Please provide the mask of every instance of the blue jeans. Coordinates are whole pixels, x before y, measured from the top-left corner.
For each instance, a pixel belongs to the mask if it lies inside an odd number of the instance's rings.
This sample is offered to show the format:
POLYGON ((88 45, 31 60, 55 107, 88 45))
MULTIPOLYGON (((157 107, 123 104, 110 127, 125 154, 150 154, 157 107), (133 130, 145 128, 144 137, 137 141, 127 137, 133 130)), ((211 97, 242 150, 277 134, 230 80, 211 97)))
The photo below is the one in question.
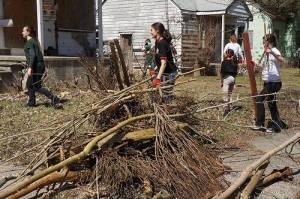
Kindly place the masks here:
MULTIPOLYGON (((167 86, 173 86, 175 85, 177 72, 172 72, 174 73, 164 74, 162 75, 161 79, 161 83, 162 87, 167 86)), ((175 99, 175 97, 173 93, 173 87, 165 89, 161 92, 163 92, 163 101, 164 103, 168 103, 175 99)))

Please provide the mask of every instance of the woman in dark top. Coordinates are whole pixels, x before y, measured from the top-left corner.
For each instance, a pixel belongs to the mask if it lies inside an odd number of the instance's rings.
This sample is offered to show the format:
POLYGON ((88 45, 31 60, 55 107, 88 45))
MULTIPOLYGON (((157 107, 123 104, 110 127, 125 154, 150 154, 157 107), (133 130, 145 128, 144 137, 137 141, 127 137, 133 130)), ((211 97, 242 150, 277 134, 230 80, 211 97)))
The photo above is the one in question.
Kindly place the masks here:
POLYGON ((42 78, 45 71, 45 67, 43 55, 40 45, 37 39, 36 38, 36 34, 34 28, 29 26, 25 26, 23 29, 22 34, 23 38, 26 39, 26 43, 24 47, 24 53, 25 51, 27 70, 28 78, 26 84, 28 91, 29 99, 27 103, 27 107, 32 107, 36 106, 36 98, 35 93, 38 92, 44 95, 50 99, 51 99, 51 103, 54 107, 55 108, 61 108, 61 106, 59 98, 51 93, 50 91, 42 86, 42 78))
POLYGON ((221 76, 223 95, 223 99, 225 103, 227 103, 224 108, 224 116, 227 116, 228 114, 231 110, 231 105, 230 103, 231 99, 231 95, 233 91, 235 84, 235 79, 237 75, 238 65, 234 60, 234 51, 230 49, 228 49, 225 54, 225 58, 221 66, 221 76))
MULTIPOLYGON (((168 84, 174 84, 177 72, 177 68, 174 62, 171 44, 172 38, 172 37, 169 32, 170 31, 167 31, 162 23, 157 22, 157 23, 152 24, 151 29, 151 34, 152 36, 155 40, 155 60, 156 68, 155 73, 151 72, 151 74, 153 77, 153 86, 156 87, 160 86, 161 82, 168 81, 168 84)), ((172 90, 166 90, 164 94, 164 98, 167 100, 173 97, 172 92, 172 90)))

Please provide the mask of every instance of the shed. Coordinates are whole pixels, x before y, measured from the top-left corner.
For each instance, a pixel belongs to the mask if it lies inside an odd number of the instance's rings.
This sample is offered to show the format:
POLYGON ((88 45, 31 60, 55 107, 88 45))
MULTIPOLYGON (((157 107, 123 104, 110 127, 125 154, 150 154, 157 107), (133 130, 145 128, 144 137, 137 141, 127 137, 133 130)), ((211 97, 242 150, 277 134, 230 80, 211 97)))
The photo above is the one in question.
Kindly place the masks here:
POLYGON ((225 42, 229 38, 230 34, 235 33, 239 35, 247 28, 247 22, 253 19, 252 15, 245 2, 241 0, 155 0, 151 1, 143 0, 133 0, 129 1, 119 0, 105 0, 103 6, 103 22, 104 40, 109 40, 119 38, 124 48, 131 49, 134 56, 138 57, 141 53, 141 47, 146 39, 150 37, 149 31, 151 24, 158 21, 164 23, 174 37, 173 43, 176 48, 178 53, 179 63, 182 67, 193 68, 198 58, 203 59, 207 58, 212 62, 220 62, 222 58, 222 54, 225 42))

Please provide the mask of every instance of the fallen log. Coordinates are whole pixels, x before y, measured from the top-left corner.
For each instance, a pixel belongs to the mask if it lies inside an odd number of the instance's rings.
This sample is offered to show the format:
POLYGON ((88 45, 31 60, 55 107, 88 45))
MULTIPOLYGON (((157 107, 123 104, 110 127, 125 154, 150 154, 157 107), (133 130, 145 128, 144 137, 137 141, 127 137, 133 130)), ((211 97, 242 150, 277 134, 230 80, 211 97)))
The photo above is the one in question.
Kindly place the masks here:
POLYGON ((154 128, 149 128, 151 129, 145 129, 132 132, 126 134, 122 139, 122 141, 126 141, 130 140, 134 141, 147 140, 154 138, 156 136, 156 132, 154 128))
POLYGON ((269 159, 280 151, 284 149, 288 146, 296 142, 300 139, 300 132, 297 133, 297 134, 290 139, 280 145, 272 150, 268 152, 259 159, 250 165, 243 171, 238 179, 236 179, 234 183, 226 190, 219 195, 217 195, 212 199, 225 199, 230 197, 238 188, 242 186, 251 175, 253 171, 254 171, 258 168, 265 162, 269 160, 269 159))
POLYGON ((269 164, 269 161, 268 161, 260 167, 258 171, 253 175, 250 181, 247 185, 242 192, 240 196, 240 199, 249 199, 251 194, 255 189, 257 185, 260 181, 265 171, 269 164))
POLYGON ((293 176, 293 172, 291 168, 287 167, 288 168, 285 168, 281 170, 272 172, 272 173, 264 178, 263 179, 258 185, 259 187, 263 187, 279 179, 285 178, 289 178, 289 177, 293 176))
POLYGON ((76 182, 82 176, 84 176, 84 178, 88 179, 88 176, 91 176, 91 172, 85 171, 87 172, 67 172, 69 173, 61 172, 56 172, 44 177, 37 181, 33 183, 27 187, 19 191, 15 194, 7 198, 8 199, 17 199, 23 197, 32 192, 35 190, 41 189, 48 185, 64 182, 76 182))

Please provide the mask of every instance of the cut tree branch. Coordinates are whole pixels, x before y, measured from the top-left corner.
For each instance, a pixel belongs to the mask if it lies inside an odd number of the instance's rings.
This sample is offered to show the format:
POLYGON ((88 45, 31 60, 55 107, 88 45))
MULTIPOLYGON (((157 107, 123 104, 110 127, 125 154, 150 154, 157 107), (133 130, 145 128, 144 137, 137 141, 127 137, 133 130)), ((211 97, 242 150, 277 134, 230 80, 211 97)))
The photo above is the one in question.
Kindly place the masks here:
POLYGON ((213 199, 226 199, 230 197, 237 189, 243 185, 252 173, 254 171, 259 167, 265 162, 269 160, 269 159, 280 151, 284 149, 288 146, 294 143, 300 139, 300 132, 297 133, 297 134, 288 140, 272 150, 263 155, 261 158, 254 162, 245 169, 241 174, 239 178, 235 180, 233 184, 226 190, 222 193, 214 197, 213 199))

